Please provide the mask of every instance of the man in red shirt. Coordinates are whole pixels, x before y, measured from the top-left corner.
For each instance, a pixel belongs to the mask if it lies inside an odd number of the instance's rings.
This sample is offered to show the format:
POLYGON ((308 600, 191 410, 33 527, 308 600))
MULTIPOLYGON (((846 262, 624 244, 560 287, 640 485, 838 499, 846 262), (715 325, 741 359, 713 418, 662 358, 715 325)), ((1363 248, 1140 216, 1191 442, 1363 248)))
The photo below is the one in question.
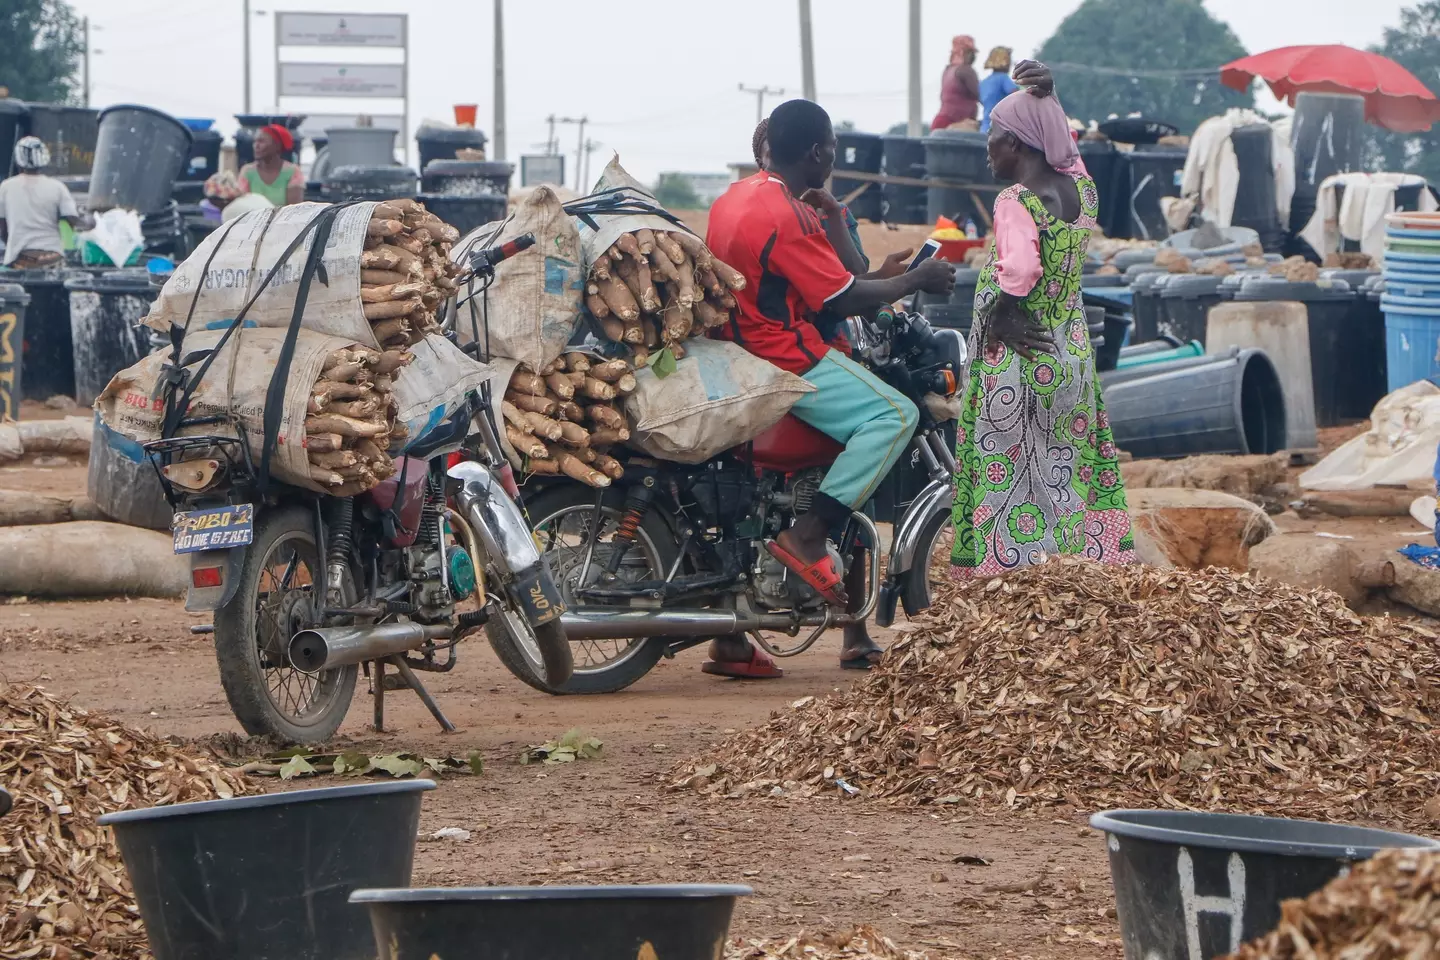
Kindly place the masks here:
MULTIPOLYGON (((737 293, 738 308, 731 323, 717 331, 756 355, 805 378, 818 389, 802 398, 790 412, 845 446, 824 479, 812 509, 766 546, 770 553, 835 606, 848 606, 843 574, 828 548, 828 537, 868 501, 903 452, 919 419, 913 403, 840 351, 829 348, 813 319, 823 309, 844 316, 865 314, 919 291, 948 297, 954 282, 953 265, 932 259, 910 273, 884 279, 854 276, 840 261, 819 215, 806 199, 810 191, 822 191, 834 167, 836 143, 829 115, 813 101, 793 100, 778 106, 769 118, 769 168, 735 184, 711 206, 706 243, 716 256, 745 275, 747 287, 737 293)), ((844 661, 865 668, 878 650, 861 626, 847 631, 844 661)), ((711 652, 715 661, 755 664, 761 653, 740 641, 738 650, 719 645, 711 652)), ((857 583, 863 583, 863 566, 852 562, 857 583)))

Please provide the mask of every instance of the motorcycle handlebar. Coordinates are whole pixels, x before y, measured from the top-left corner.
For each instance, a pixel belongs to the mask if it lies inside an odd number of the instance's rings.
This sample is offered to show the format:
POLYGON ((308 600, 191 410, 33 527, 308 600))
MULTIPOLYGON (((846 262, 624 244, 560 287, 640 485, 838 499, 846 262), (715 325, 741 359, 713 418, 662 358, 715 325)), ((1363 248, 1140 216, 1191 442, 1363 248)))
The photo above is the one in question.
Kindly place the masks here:
POLYGON ((471 269, 478 273, 487 271, 505 260, 534 246, 536 241, 534 235, 527 233, 500 245, 471 253, 469 259, 471 269))

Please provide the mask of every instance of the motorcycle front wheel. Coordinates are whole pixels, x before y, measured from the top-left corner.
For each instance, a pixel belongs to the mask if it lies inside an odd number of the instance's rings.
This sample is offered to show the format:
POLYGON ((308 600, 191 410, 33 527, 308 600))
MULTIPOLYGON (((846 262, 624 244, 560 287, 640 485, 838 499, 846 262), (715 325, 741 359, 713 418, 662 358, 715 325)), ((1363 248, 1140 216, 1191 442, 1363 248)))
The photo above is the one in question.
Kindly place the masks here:
POLYGON ((311 744, 325 741, 339 728, 351 703, 359 669, 354 665, 308 675, 290 665, 287 652, 290 639, 301 630, 318 625, 316 610, 324 582, 324 567, 316 545, 312 514, 295 506, 261 514, 256 522, 255 537, 247 552, 234 597, 214 613, 214 637, 221 682, 234 715, 249 735, 270 735, 288 743, 311 744))
MULTIPOLYGON (((527 501, 528 519, 564 599, 569 607, 586 606, 576 595, 578 587, 595 583, 616 548, 612 540, 624 513, 624 494, 612 489, 603 494, 596 524, 596 491, 578 484, 559 484, 527 501)), ((570 640, 574 661, 573 673, 564 684, 552 685, 539 679, 528 656, 505 636, 513 631, 493 616, 486 626, 492 648, 510 672, 531 687, 556 695, 602 694, 623 690, 647 675, 664 654, 668 641, 659 637, 618 640, 570 640)), ((665 579, 679 550, 664 520, 651 510, 641 524, 635 546, 628 551, 616 575, 627 582, 665 579)))

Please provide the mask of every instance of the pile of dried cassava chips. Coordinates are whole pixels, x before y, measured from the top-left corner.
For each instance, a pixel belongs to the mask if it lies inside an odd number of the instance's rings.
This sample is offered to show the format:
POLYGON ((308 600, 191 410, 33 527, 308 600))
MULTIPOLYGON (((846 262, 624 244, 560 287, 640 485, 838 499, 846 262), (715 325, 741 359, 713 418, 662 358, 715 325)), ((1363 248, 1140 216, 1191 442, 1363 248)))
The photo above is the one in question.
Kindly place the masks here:
POLYGON ((1162 571, 1138 565, 1119 569, 1071 559, 1031 567, 1001 580, 943 587, 931 611, 893 646, 882 664, 853 688, 822 698, 803 698, 762 727, 721 743, 711 754, 674 769, 671 786, 727 797, 755 793, 856 795, 899 803, 1088 810, 1130 806, 1261 812, 1275 815, 1412 824, 1440 820, 1440 742, 1433 719, 1440 716, 1440 646, 1433 632, 1398 620, 1356 617, 1337 595, 1224 571, 1162 571))
POLYGON ((1413 849, 1394 849, 1381 852, 1304 900, 1287 900, 1282 906, 1282 919, 1276 929, 1234 952, 1227 960, 1413 960, 1440 955, 1440 853, 1413 849))
POLYGON ((59 960, 82 957, 109 960, 144 960, 151 955, 128 879, 110 830, 96 825, 99 816, 121 810, 230 797, 248 792, 242 781, 211 760, 190 758, 161 740, 63 703, 32 687, 0 685, 0 783, 13 795, 14 807, 0 822, 0 960, 59 960))

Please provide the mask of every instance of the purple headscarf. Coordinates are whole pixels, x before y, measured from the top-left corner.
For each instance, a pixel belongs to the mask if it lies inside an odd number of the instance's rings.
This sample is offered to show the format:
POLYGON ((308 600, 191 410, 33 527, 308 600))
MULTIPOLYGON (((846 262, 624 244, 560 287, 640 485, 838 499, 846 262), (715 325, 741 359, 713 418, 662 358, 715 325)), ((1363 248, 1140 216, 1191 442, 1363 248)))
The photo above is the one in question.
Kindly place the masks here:
POLYGON ((1059 172, 1066 172, 1073 168, 1080 159, 1079 151, 1071 132, 1066 113, 1054 95, 1039 97, 1023 89, 1009 95, 993 108, 990 114, 992 125, 999 125, 1026 145, 1043 152, 1049 165, 1059 172))

